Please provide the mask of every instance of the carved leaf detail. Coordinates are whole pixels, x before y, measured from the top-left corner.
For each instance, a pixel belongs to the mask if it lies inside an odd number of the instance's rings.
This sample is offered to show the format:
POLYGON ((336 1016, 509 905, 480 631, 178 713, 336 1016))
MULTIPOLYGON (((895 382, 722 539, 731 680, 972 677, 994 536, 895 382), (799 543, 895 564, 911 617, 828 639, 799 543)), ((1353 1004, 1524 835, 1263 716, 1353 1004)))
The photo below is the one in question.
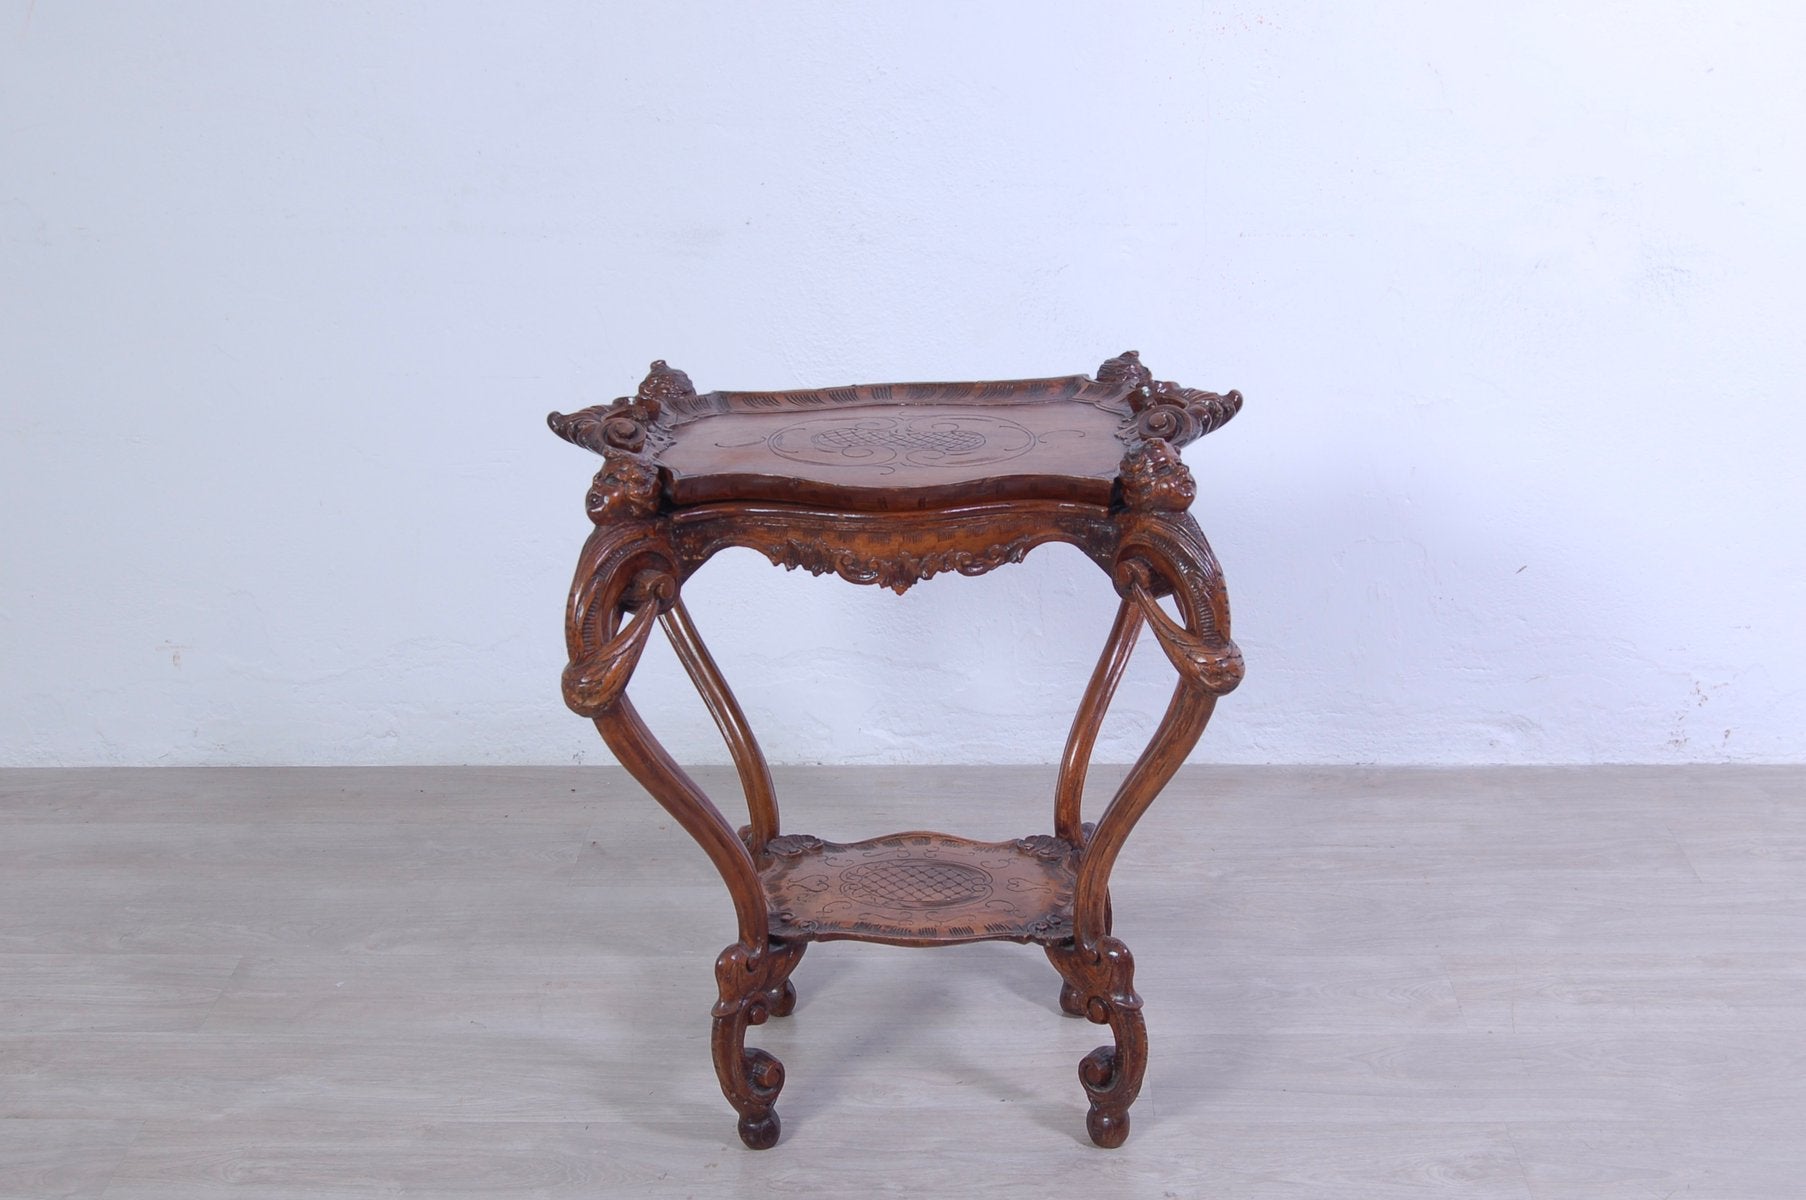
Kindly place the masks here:
POLYGON ((1055 836, 1046 834, 1036 834, 1016 840, 1015 845, 1022 851, 1048 861, 1059 861, 1074 853, 1074 847, 1065 841, 1055 836))
POLYGON ((1129 394, 1129 403, 1134 414, 1133 431, 1142 439, 1160 439, 1175 445, 1183 445, 1224 425, 1240 411, 1243 396, 1235 390, 1222 394, 1184 387, 1172 382, 1160 382, 1151 385, 1143 383, 1129 394))
POLYGON ((775 856, 789 858, 798 857, 821 848, 823 844, 822 839, 813 835, 795 834, 786 834, 771 838, 766 844, 766 851, 775 856))
POLYGON ((800 567, 816 575, 833 573, 850 582, 887 587, 900 594, 918 582, 950 570, 969 577, 983 574, 1007 563, 1020 562, 1040 539, 1026 536, 990 545, 979 551, 951 550, 916 555, 903 552, 889 555, 865 555, 819 542, 788 538, 762 550, 773 563, 792 570, 800 567))

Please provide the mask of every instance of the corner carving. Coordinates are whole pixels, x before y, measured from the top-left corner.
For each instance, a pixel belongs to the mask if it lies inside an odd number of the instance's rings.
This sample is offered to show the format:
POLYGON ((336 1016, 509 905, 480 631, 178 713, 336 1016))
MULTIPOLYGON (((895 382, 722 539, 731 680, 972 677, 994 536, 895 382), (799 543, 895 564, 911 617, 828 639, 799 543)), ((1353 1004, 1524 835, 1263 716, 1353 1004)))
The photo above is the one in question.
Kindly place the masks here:
POLYGON ((1100 383, 1116 383, 1128 381, 1135 387, 1152 385, 1154 380, 1151 370, 1142 364, 1138 351, 1128 350, 1119 355, 1104 361, 1097 370, 1095 377, 1100 383))
POLYGON ((623 451, 633 454, 657 451, 670 443, 668 408, 675 403, 697 396, 688 375, 660 360, 655 360, 633 397, 619 397, 610 404, 592 406, 569 414, 549 413, 546 423, 560 438, 600 454, 623 451))
POLYGON ((1221 394, 1184 386, 1170 381, 1156 381, 1148 368, 1141 363, 1138 352, 1130 350, 1101 364, 1095 378, 1104 383, 1130 383, 1127 399, 1130 417, 1119 435, 1129 441, 1163 440, 1174 446, 1182 446, 1223 426, 1240 411, 1244 399, 1236 389, 1221 394))
POLYGON ((599 524, 615 518, 645 516, 657 510, 659 497, 659 470, 654 460, 657 453, 671 443, 670 412, 672 405, 696 398, 695 389, 686 373, 656 359, 632 397, 621 397, 609 404, 592 406, 569 414, 548 413, 547 424, 560 438, 604 456, 605 464, 592 483, 586 505, 592 520, 599 524))
POLYGON ((658 468, 650 461, 636 454, 612 452, 605 455, 604 467, 597 473, 586 496, 586 509, 592 521, 599 525, 615 519, 650 516, 659 507, 660 481, 658 468))
POLYGON ((1144 442, 1125 455, 1118 471, 1124 503, 1132 511, 1183 511, 1189 507, 1196 495, 1196 482, 1173 445, 1165 440, 1157 439, 1144 442))

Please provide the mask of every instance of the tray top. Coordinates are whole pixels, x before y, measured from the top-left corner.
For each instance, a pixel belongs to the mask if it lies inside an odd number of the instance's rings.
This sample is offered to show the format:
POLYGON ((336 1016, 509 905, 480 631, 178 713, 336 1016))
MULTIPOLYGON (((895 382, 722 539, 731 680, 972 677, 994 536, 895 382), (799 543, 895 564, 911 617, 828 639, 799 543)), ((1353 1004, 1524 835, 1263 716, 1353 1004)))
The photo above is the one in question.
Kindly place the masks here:
POLYGON ((1115 501, 1127 458, 1159 441, 1167 451, 1223 424, 1240 408, 1240 393, 1221 395, 1156 382, 1133 350, 1104 363, 1094 378, 1085 375, 990 382, 872 384, 811 390, 696 393, 685 374, 657 361, 633 397, 547 420, 558 435, 614 459, 629 455, 635 462, 612 464, 627 471, 656 469, 660 502, 668 508, 734 500, 808 504, 856 510, 907 510, 1002 499, 1068 500, 1106 505, 1115 501))

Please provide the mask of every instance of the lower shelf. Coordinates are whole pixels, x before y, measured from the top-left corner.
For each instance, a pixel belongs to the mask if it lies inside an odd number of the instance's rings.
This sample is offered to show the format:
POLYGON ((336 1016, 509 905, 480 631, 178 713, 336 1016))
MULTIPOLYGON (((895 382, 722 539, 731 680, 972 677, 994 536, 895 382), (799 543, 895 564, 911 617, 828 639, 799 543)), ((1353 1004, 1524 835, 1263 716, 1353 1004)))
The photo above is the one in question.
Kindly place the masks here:
POLYGON ((1056 944, 1070 938, 1078 851, 1050 834, 997 843, 982 843, 938 833, 907 832, 843 845, 806 835, 783 835, 770 841, 761 877, 772 918, 771 935, 788 940, 852 940, 923 946, 994 940, 1056 944))

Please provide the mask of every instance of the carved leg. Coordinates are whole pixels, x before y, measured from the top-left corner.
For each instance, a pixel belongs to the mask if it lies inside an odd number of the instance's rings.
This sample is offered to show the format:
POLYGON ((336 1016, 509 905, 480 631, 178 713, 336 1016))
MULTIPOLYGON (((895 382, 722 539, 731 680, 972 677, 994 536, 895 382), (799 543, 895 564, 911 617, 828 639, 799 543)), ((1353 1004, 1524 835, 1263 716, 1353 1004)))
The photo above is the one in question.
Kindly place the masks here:
POLYGON ((713 1009, 712 1054, 723 1094, 739 1113, 738 1132, 744 1144, 753 1149, 768 1149, 778 1141, 781 1123, 773 1107, 785 1080, 782 1062, 764 1050, 744 1046, 746 1027, 762 1023, 774 1012, 771 996, 789 994, 787 978, 801 956, 803 946, 772 940, 757 954, 738 941, 723 951, 716 964, 719 998, 713 1009))
POLYGON ((722 727, 747 785, 755 827, 775 832, 776 813, 765 765, 737 707, 678 602, 678 573, 661 532, 649 524, 619 523, 600 526, 584 548, 566 619, 570 658, 564 677, 565 699, 573 710, 590 718, 619 761, 702 847, 721 874, 736 908, 740 938, 717 959, 718 1000, 713 1009, 712 1053, 723 1092, 740 1115, 739 1134, 754 1149, 770 1148, 779 1136, 779 1121, 772 1108, 784 1079, 782 1064, 766 1051, 745 1047, 745 1029, 793 1009, 796 997, 788 978, 802 954, 802 945, 771 940, 766 902, 751 851, 721 813, 646 727, 624 693, 656 618, 663 616, 678 653, 722 727))
POLYGON ((1062 1007, 1071 996, 1073 1008, 1093 1022, 1110 1026, 1115 1039, 1114 1046, 1099 1046, 1081 1061, 1079 1075, 1090 1101, 1086 1130, 1099 1147, 1116 1148, 1126 1141, 1130 1126, 1128 1110, 1138 1095, 1146 1068, 1148 1052, 1141 998, 1134 992, 1132 959, 1126 945, 1113 937, 1105 937, 1089 948, 1070 942, 1045 947, 1047 955, 1064 980, 1062 1007))
POLYGON ((1114 861, 1139 818, 1177 770, 1207 724, 1218 696, 1234 688, 1242 673, 1241 656, 1229 637, 1227 602, 1216 562, 1195 523, 1183 513, 1162 511, 1126 514, 1112 574, 1123 602, 1070 734, 1056 795, 1056 830, 1082 845, 1074 900, 1073 939, 1045 950, 1063 979, 1061 1010, 1111 1027, 1116 1045, 1097 1048, 1080 1063, 1080 1077, 1091 1103, 1086 1125, 1094 1143, 1107 1148, 1119 1147, 1129 1134, 1129 1108, 1138 1094, 1148 1060, 1146 1034, 1128 948, 1113 935, 1109 880, 1114 861), (1095 827, 1079 823, 1084 775, 1095 736, 1144 620, 1180 676, 1163 719, 1095 827), (1170 591, 1184 621, 1174 621, 1156 600, 1170 591))

